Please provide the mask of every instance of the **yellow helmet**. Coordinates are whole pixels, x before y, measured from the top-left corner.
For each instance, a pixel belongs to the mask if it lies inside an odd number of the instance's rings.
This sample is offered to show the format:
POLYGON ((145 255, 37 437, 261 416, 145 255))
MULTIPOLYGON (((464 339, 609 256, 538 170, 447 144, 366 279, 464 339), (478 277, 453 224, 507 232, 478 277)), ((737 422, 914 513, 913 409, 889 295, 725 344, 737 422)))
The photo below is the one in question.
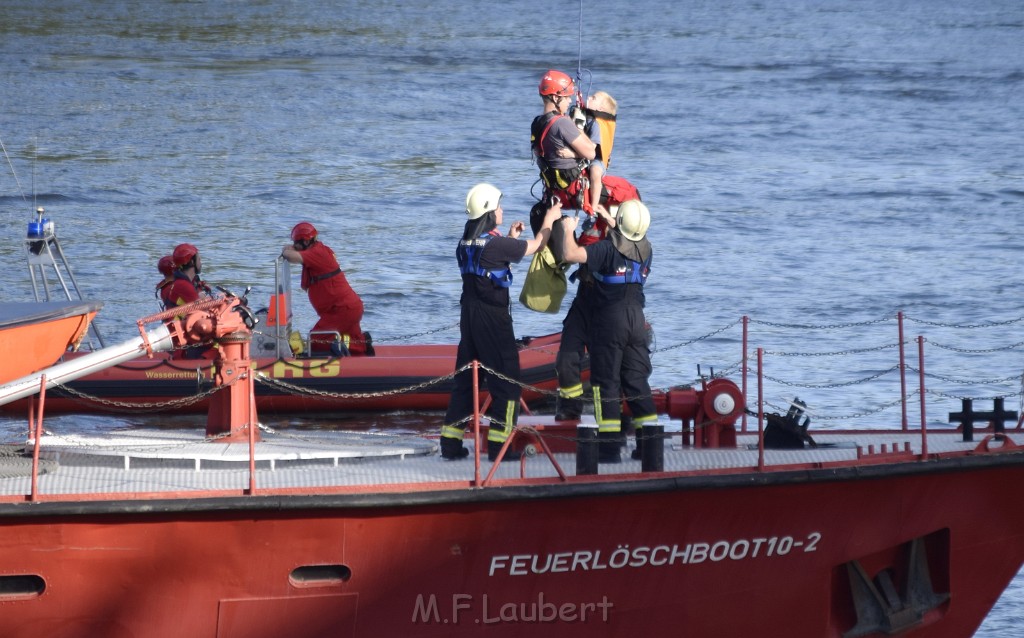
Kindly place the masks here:
POLYGON ((466 213, 470 220, 478 219, 487 213, 497 209, 502 195, 501 191, 494 186, 486 183, 482 183, 475 186, 468 192, 466 202, 466 213))
POLYGON ((649 210, 640 200, 632 199, 621 203, 618 208, 616 219, 616 225, 623 236, 632 241, 638 241, 644 238, 651 222, 649 210))

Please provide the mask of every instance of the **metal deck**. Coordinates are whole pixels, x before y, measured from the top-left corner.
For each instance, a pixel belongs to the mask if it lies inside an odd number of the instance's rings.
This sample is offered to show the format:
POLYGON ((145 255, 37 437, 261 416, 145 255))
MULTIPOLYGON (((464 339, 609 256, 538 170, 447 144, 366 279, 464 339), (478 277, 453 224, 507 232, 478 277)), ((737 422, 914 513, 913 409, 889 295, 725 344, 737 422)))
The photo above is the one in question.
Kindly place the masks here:
MULTIPOLYGON (((250 461, 249 444, 206 441, 201 432, 154 430, 123 430, 99 436, 44 434, 40 447, 41 470, 36 487, 36 496, 113 494, 181 497, 189 492, 244 491, 250 487, 250 461)), ((258 489, 342 490, 365 491, 369 488, 422 490, 436 483, 470 486, 475 477, 473 455, 458 461, 445 461, 437 453, 437 439, 424 436, 315 431, 311 432, 264 432, 255 447, 255 484, 258 489)), ((651 477, 674 473, 716 473, 766 471, 837 464, 879 464, 888 460, 911 461, 923 451, 920 431, 814 431, 817 448, 764 451, 762 465, 756 431, 737 435, 737 448, 707 449, 682 444, 679 422, 664 424, 672 437, 665 442, 664 472, 651 477)), ((537 453, 522 460, 503 461, 492 477, 497 480, 537 479, 559 481, 558 470, 536 444, 537 453)), ((964 442, 960 433, 948 429, 928 432, 927 449, 929 457, 951 453, 969 453, 984 444, 985 434, 977 433, 973 442, 964 442)), ((31 494, 31 453, 34 441, 27 442, 26 454, 16 460, 22 470, 0 480, 0 498, 31 494)), ((641 462, 630 458, 634 443, 631 437, 621 463, 600 465, 599 476, 641 474, 641 462)), ((565 450, 573 430, 553 429, 539 433, 555 449, 565 450)), ((576 474, 575 454, 565 451, 553 453, 554 459, 568 478, 576 474)), ((494 465, 482 455, 480 473, 486 477, 494 465)), ((545 428, 543 420, 531 419, 531 427, 545 428)))

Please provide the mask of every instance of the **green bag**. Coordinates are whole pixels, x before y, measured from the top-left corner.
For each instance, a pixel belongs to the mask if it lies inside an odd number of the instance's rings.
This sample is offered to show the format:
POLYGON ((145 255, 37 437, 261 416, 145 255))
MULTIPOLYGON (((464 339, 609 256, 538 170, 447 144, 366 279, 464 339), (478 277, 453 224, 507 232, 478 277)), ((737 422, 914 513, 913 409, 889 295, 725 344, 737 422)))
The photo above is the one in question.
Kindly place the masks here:
POLYGON ((570 265, 558 263, 550 249, 546 245, 542 250, 534 254, 521 291, 520 298, 521 303, 532 310, 544 313, 557 313, 567 290, 567 281, 565 272, 570 265))

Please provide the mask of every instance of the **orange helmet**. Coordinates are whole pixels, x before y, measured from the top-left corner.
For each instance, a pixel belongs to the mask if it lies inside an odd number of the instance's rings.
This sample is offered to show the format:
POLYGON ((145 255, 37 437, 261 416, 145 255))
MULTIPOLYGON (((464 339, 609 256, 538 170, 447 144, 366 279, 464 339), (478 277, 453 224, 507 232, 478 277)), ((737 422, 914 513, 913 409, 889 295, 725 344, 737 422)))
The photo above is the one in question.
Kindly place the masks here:
POLYGON ((177 246, 172 253, 173 264, 178 267, 182 267, 192 261, 198 254, 198 250, 193 244, 184 243, 177 246))
POLYGON ((175 268, 173 257, 171 255, 167 255, 160 258, 157 266, 159 272, 165 276, 171 276, 175 268))
POLYGON ((294 226, 291 232, 291 238, 293 242, 302 241, 309 241, 315 239, 317 235, 317 230, 311 223, 305 222, 300 222, 294 226))
POLYGON ((543 96, 548 95, 553 95, 561 97, 571 97, 575 91, 575 87, 572 79, 564 73, 556 70, 549 70, 543 76, 539 84, 539 94, 543 96))

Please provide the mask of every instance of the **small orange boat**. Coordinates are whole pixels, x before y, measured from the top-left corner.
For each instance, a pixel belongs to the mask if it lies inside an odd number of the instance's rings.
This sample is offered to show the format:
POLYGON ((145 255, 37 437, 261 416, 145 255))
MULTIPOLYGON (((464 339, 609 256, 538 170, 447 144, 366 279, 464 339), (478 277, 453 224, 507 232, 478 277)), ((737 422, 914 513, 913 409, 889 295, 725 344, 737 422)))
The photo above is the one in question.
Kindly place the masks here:
POLYGON ((60 302, 8 303, 0 305, 0 359, 5 363, 0 370, 0 383, 4 383, 42 369, 53 364, 71 347, 75 347, 86 333, 92 320, 101 307, 99 302, 60 302))

